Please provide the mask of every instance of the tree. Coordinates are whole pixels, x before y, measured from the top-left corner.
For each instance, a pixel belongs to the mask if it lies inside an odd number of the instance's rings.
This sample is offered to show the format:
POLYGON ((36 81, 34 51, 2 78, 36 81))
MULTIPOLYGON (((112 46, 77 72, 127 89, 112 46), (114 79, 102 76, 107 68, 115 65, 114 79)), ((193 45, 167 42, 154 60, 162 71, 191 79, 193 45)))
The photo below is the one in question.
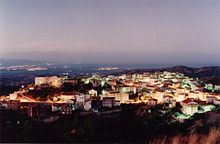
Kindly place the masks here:
POLYGON ((63 83, 62 89, 60 90, 65 91, 73 91, 74 89, 74 87, 72 83, 63 83))

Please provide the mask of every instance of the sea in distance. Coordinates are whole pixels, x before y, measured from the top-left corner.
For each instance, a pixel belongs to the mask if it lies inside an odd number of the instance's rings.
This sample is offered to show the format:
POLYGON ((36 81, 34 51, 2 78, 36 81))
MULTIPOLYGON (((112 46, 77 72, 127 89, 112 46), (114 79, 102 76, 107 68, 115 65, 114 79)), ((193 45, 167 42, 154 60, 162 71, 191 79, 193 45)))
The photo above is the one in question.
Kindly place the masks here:
POLYGON ((17 61, 13 60, 9 61, 3 60, 5 61, 1 61, 0 70, 0 76, 20 75, 27 74, 27 75, 42 76, 58 75, 59 76, 67 74, 73 76, 87 75, 96 74, 113 74, 119 72, 123 72, 124 70, 141 69, 157 69, 170 67, 174 66, 181 65, 192 67, 214 66, 218 66, 220 64, 187 64, 181 63, 183 64, 169 63, 159 63, 161 64, 155 63, 131 63, 127 64, 123 63, 123 64, 119 63, 105 64, 101 63, 91 64, 82 64, 78 63, 76 64, 69 62, 70 63, 50 62, 29 61, 22 60, 24 61, 17 61), (29 66, 47 68, 44 70, 40 70, 28 71, 27 69, 23 69, 22 66, 29 66), (107 68, 109 67, 114 69, 108 70, 101 70, 98 68, 107 68), (22 68, 17 68, 16 66, 20 66, 22 68), (15 66, 15 69, 13 69, 13 66, 15 66), (9 68, 12 67, 11 69, 6 69, 9 68))

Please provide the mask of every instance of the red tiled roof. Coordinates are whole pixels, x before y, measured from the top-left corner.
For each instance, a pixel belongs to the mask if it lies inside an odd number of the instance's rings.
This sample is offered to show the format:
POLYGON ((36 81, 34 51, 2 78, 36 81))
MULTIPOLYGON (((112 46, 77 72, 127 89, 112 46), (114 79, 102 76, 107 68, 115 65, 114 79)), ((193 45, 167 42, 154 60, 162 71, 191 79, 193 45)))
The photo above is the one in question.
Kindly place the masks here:
POLYGON ((27 95, 25 96, 32 100, 36 100, 35 99, 32 95, 27 95))
POLYGON ((198 103, 203 105, 208 103, 205 101, 198 101, 198 103))
POLYGON ((194 104, 198 104, 198 101, 192 98, 188 98, 182 101, 183 103, 193 105, 194 104))
POLYGON ((151 100, 155 101, 159 101, 158 100, 154 98, 150 98, 152 99, 149 99, 149 102, 151 100))
POLYGON ((115 99, 115 97, 103 97, 103 99, 115 99))
POLYGON ((165 97, 163 98, 168 97, 172 98, 174 97, 167 95, 162 96, 165 97))

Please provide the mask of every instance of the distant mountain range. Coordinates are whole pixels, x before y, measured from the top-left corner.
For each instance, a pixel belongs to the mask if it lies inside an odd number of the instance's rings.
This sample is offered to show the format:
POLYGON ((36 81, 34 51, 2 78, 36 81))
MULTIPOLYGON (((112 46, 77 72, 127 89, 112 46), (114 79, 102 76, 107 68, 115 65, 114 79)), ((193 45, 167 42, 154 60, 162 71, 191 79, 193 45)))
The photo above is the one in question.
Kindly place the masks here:
POLYGON ((220 66, 200 67, 202 68, 192 68, 184 66, 176 66, 174 67, 162 69, 165 70, 173 72, 180 72, 188 76, 192 77, 196 77, 203 81, 207 83, 220 84, 220 66))

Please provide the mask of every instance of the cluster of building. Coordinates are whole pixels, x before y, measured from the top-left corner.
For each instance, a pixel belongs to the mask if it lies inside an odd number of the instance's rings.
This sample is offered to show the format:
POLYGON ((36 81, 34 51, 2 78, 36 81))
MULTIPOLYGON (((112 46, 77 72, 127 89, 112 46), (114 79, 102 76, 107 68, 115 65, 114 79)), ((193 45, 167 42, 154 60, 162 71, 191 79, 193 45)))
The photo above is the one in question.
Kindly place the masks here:
POLYGON ((35 80, 35 85, 38 86, 47 85, 59 88, 60 86, 61 88, 62 82, 62 78, 55 76, 51 76, 53 77, 36 77, 35 80))
POLYGON ((74 110, 79 109, 83 111, 99 113, 108 111, 112 112, 116 111, 120 111, 120 105, 124 103, 135 104, 142 103, 150 107, 154 107, 159 104, 165 104, 167 108, 175 108, 177 103, 180 103, 182 112, 176 115, 177 119, 187 118, 196 113, 201 113, 209 111, 215 108, 216 105, 220 105, 220 94, 204 92, 204 88, 197 79, 190 78, 180 73, 173 73, 164 71, 166 72, 135 74, 109 75, 105 76, 95 75, 80 78, 80 80, 84 85, 91 84, 93 89, 89 89, 84 92, 75 91, 65 92, 61 91, 55 94, 51 98, 46 101, 39 101, 31 95, 28 95, 28 91, 34 91, 36 87, 42 87, 49 86, 59 88, 65 83, 77 84, 77 81, 56 76, 48 77, 36 77, 34 85, 13 93, 6 97, 1 98, 0 102, 4 107, 17 110, 22 110, 30 116, 39 118, 44 116, 48 116, 48 113, 54 114, 58 113, 64 115, 72 114, 74 110))
POLYGON ((1 65, 0 70, 9 70, 7 71, 11 70, 15 71, 20 70, 35 71, 40 71, 47 70, 47 68, 39 66, 33 65, 17 65, 19 66, 15 65, 13 66, 2 66, 1 65))
POLYGON ((105 70, 109 71, 114 70, 118 70, 120 68, 114 67, 99 67, 101 68, 97 68, 97 70, 105 70))

